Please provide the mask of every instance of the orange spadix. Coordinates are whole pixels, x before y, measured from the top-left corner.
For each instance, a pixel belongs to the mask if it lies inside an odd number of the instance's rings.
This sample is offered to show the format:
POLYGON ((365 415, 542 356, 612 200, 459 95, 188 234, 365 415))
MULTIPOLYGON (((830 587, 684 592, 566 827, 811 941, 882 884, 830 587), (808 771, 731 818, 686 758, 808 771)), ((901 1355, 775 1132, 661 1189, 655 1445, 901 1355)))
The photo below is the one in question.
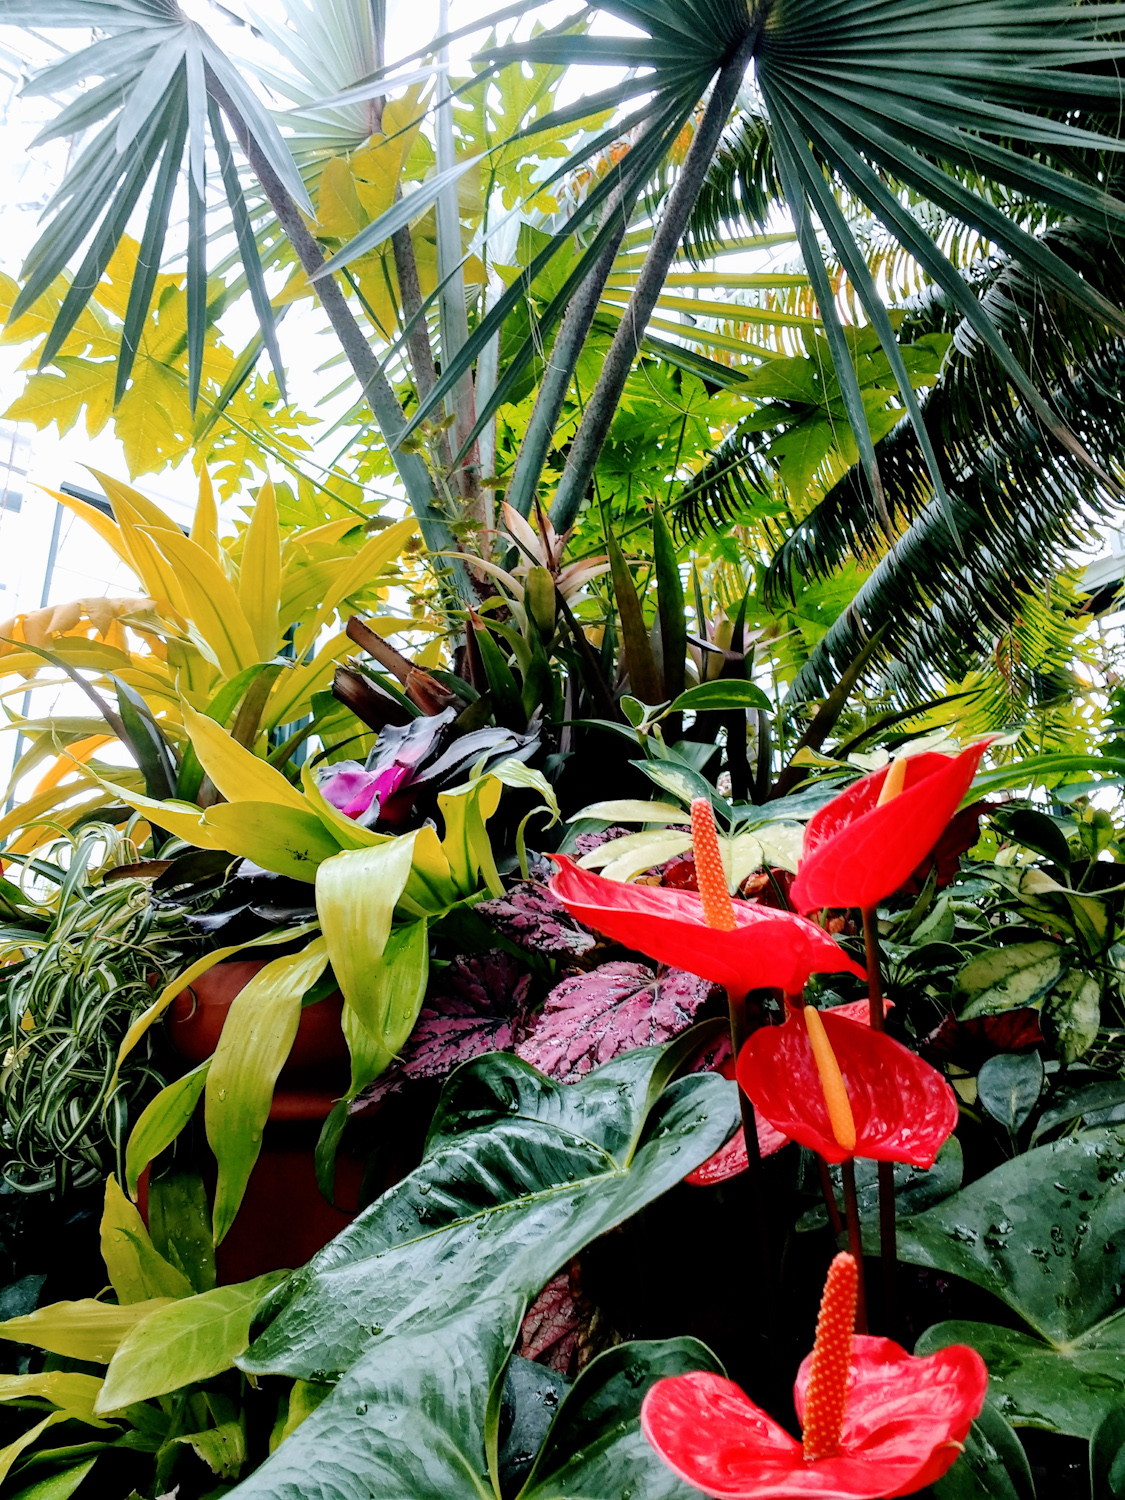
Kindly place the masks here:
POLYGON ((857 1138, 853 1114, 841 1070, 819 1013, 814 1006, 804 1006, 804 1015, 813 1057, 821 1085, 832 1132, 839 1146, 849 1152, 854 1151, 857 1138))
POLYGON ((706 798, 700 797, 691 802, 691 824, 698 889, 706 923, 711 928, 723 931, 733 931, 737 925, 732 901, 728 891, 711 804, 706 798))
POLYGON ((806 1394, 803 1427, 803 1448, 805 1461, 813 1462, 839 1456, 850 1368, 858 1283, 858 1265, 852 1254, 840 1253, 833 1260, 829 1268, 820 1306, 806 1394))

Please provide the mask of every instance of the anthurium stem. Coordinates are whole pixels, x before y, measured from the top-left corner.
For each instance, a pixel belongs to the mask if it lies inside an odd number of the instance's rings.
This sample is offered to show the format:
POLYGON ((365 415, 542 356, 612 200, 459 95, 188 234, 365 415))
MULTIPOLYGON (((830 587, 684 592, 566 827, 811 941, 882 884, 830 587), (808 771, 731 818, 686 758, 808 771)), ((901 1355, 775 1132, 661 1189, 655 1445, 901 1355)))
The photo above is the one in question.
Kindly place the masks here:
POLYGON ((816 1158, 818 1166, 821 1187, 827 1213, 832 1231, 837 1240, 844 1230, 844 1224, 839 1212, 828 1164, 819 1154, 816 1158))
MULTIPOLYGON (((742 1087, 738 1085, 739 1103, 747 1151, 753 1232, 761 1287, 768 1292, 772 1278, 764 1205, 762 1162, 754 1106, 742 1087)), ((728 1001, 732 1051, 736 1061, 746 1040, 748 1031, 745 993, 728 992, 728 1001)))
MULTIPOLYGON (((897 1245, 894 1169, 891 1162, 879 1162, 878 1167, 878 1187, 880 1239, 883 1291, 883 1325, 886 1336, 893 1336, 896 1313, 897 1245)), ((863 917, 871 1028, 880 1031, 885 1030, 885 1011, 882 984, 881 953, 878 930, 877 912, 874 907, 863 908, 863 917)))
POLYGON ((855 1331, 862 1334, 867 1333, 867 1313, 862 1238, 855 1173, 854 1158, 848 1158, 841 1165, 845 1208, 850 1252, 856 1261, 858 1272, 855 1331))

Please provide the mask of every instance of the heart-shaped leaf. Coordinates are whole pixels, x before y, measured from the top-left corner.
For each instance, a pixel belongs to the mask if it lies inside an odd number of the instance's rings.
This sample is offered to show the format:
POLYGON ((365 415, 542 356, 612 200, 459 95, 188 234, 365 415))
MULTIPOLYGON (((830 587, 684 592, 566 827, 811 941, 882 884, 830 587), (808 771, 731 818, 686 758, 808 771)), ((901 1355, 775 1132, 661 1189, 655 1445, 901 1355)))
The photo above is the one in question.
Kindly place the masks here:
POLYGON ((1036 1149, 1009 1161, 935 1207, 899 1222, 898 1251, 902 1260, 962 1276, 999 1297, 1044 1338, 1060 1347, 1080 1337, 1117 1312, 1125 1279, 1125 1129, 1095 1129, 1036 1149))
POLYGON ((511 1336, 515 1337, 524 1304, 590 1240, 631 1216, 711 1155, 733 1131, 739 1119, 735 1087, 713 1074, 693 1074, 668 1086, 668 1080, 699 1048, 699 1038, 690 1032, 669 1047, 631 1052, 569 1085, 552 1082, 510 1054, 494 1053, 461 1066, 443 1091, 421 1166, 375 1202, 291 1280, 291 1291, 263 1304, 263 1329, 241 1363, 250 1374, 285 1373, 322 1381, 350 1368, 375 1341, 381 1345, 427 1329, 490 1296, 513 1296, 518 1312, 511 1336))
MULTIPOLYGON (((950 1136, 941 1148, 933 1166, 928 1170, 901 1163, 894 1163, 895 1200, 897 1213, 901 1216, 915 1214, 948 1197, 961 1186, 964 1166, 962 1149, 956 1136, 950 1136)), ((878 1188, 877 1163, 858 1157, 855 1161, 858 1208, 861 1222, 872 1236, 872 1252, 878 1254, 878 1188)), ((796 1226, 798 1232, 820 1229, 827 1223, 827 1211, 823 1204, 817 1204, 799 1219, 796 1226)), ((842 1180, 839 1165, 829 1169, 838 1205, 843 1209, 842 1180)))
POLYGON ((1087 1334, 1059 1348, 1018 1331, 985 1323, 950 1321, 931 1327, 919 1340, 915 1350, 921 1355, 953 1343, 969 1344, 981 1354, 990 1370, 989 1394, 997 1407, 1012 1424, 1089 1438, 1109 1410, 1125 1401, 1125 1323, 1121 1314, 1098 1325, 1087 1334))

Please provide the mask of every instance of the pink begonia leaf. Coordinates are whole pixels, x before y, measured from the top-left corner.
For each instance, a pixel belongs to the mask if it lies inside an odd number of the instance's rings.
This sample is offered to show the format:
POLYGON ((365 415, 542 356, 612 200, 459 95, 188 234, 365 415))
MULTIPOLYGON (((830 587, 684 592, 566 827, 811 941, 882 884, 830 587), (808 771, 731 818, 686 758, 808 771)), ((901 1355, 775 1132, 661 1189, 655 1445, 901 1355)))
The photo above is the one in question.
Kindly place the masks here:
POLYGON ((500 952, 459 959, 434 976, 415 1028, 393 1065, 357 1097, 351 1112, 362 1113, 389 1095, 399 1093, 412 1080, 445 1078, 460 1063, 490 1051, 510 1051, 525 1028, 529 976, 515 958, 500 952))
POLYGON ((566 978, 551 991, 528 1037, 516 1047, 516 1054, 545 1074, 563 1082, 572 1081, 625 1052, 641 1047, 662 1045, 691 1025, 703 1004, 720 996, 715 986, 681 970, 664 969, 656 973, 644 964, 617 961, 604 964, 592 971, 566 978))
POLYGON ((571 916, 543 882, 528 881, 515 884, 504 896, 478 903, 474 910, 497 931, 526 950, 556 956, 578 957, 593 948, 597 941, 594 935, 571 916))

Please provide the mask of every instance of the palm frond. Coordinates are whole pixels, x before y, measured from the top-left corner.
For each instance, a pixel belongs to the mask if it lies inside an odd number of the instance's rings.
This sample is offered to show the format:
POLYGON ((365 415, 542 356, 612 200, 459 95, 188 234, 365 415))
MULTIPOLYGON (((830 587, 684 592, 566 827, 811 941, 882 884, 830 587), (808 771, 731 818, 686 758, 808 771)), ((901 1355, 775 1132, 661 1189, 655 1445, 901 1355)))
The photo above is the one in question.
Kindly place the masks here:
MULTIPOLYGON (((150 195, 143 254, 131 292, 126 333, 118 360, 116 396, 125 394, 136 346, 136 335, 146 319, 185 152, 189 182, 190 255, 188 320, 189 380, 193 398, 198 393, 206 311, 199 289, 207 283, 200 229, 208 182, 205 142, 209 132, 221 166, 218 176, 236 227, 243 268, 282 392, 284 379, 261 262, 248 230, 248 208, 231 157, 230 132, 240 125, 297 203, 312 210, 298 171, 273 119, 205 29, 166 0, 68 0, 50 10, 50 26, 93 28, 104 35, 94 46, 64 57, 37 73, 25 92, 46 93, 98 76, 103 82, 80 95, 39 134, 40 141, 98 127, 79 153, 47 209, 48 223, 24 263, 22 288, 10 314, 13 321, 32 307, 85 243, 85 253, 42 351, 41 364, 50 362, 81 314, 118 245, 133 210, 160 164, 150 195)), ((28 25, 44 24, 44 8, 27 0, 0 0, 0 22, 28 25)))

